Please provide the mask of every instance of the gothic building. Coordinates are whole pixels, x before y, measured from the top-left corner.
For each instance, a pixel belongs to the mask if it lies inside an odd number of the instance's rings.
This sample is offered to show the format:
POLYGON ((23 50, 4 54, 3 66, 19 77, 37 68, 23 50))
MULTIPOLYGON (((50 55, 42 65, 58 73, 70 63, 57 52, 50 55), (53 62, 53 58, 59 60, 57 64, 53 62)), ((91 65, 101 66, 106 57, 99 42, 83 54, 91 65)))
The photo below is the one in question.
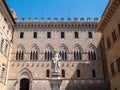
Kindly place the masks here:
MULTIPOLYGON (((72 19, 67 17, 67 20, 54 18, 54 21, 51 20, 51 18, 47 18, 47 20, 43 18, 39 19, 35 18, 34 21, 30 18, 26 20, 26 19, 22 18, 19 22, 14 11, 10 11, 6 4, 5 0, 0 0, 0 90, 111 90, 120 90, 119 86, 117 83, 119 79, 115 76, 119 75, 116 70, 117 66, 113 66, 118 64, 118 71, 119 69, 119 54, 117 51, 120 47, 116 40, 115 32, 112 34, 117 46, 115 46, 116 49, 111 48, 111 54, 105 47, 110 44, 110 47, 112 47, 110 42, 111 40, 106 39, 107 34, 108 30, 112 30, 111 28, 112 24, 116 29, 117 27, 115 23, 120 21, 118 17, 120 4, 119 0, 110 0, 108 5, 99 24, 98 18, 94 18, 94 20, 88 18, 85 20, 84 18, 80 18, 80 20, 76 18, 72 19), (55 67, 53 65, 56 54, 57 52, 59 55, 59 64, 60 65, 56 64, 59 70, 54 72, 55 67), (116 62, 110 60, 110 64, 108 59, 113 60, 115 54, 117 54, 118 59, 116 59, 116 62), (111 73, 109 66, 109 64, 111 67, 113 77, 111 73), (110 9, 112 6, 114 10, 110 9), (108 21, 112 22, 110 25, 108 21), (108 24, 107 28, 104 27, 108 24)), ((120 29, 120 25, 118 23, 118 31, 120 29)))

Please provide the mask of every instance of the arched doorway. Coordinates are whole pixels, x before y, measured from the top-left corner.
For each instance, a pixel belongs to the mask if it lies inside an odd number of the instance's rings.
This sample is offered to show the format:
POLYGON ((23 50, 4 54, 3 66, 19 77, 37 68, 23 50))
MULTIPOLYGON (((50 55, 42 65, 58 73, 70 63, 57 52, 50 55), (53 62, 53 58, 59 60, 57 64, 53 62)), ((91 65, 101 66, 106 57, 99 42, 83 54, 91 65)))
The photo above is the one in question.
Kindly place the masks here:
POLYGON ((30 80, 26 78, 24 78, 20 80, 20 90, 29 90, 30 82, 30 80))

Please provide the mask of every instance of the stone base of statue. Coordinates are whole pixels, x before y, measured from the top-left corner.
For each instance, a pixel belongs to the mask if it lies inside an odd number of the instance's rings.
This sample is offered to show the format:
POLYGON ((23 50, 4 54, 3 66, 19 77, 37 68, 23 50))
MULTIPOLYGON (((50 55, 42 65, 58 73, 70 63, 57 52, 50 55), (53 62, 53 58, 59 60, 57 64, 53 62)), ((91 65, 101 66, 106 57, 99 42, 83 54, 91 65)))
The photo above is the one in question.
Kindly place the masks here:
POLYGON ((60 73, 58 72, 52 72, 51 77, 52 75, 52 79, 60 79, 60 73))

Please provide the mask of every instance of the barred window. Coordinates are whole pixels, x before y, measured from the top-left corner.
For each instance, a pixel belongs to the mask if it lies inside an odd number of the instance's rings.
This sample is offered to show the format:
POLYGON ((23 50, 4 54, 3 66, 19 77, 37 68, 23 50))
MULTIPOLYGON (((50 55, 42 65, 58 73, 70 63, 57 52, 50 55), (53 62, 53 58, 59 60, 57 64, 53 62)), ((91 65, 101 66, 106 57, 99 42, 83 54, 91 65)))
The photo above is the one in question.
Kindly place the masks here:
POLYGON ((22 47, 20 47, 17 49, 16 56, 16 60, 23 60, 24 57, 24 53, 22 47))
POLYGON ((65 47, 61 47, 61 49, 59 53, 61 57, 62 60, 67 60, 67 53, 65 47))
POLYGON ((53 52, 51 48, 49 47, 47 47, 45 53, 45 60, 52 60, 53 56, 53 52))
POLYGON ((80 51, 79 47, 75 47, 74 54, 74 60, 82 60, 81 49, 80 51))
POLYGON ((88 56, 89 60, 96 60, 97 58, 96 52, 94 48, 92 47, 90 47, 88 52, 88 56))
POLYGON ((38 58, 38 52, 36 47, 34 45, 31 50, 30 56, 30 60, 37 60, 38 58))

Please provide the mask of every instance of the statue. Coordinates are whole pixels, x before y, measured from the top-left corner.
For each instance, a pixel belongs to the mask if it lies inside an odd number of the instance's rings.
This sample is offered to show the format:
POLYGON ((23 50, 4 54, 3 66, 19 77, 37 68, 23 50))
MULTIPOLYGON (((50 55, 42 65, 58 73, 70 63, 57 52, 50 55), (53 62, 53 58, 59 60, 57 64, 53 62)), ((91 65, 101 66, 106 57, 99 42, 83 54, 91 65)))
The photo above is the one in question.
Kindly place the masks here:
POLYGON ((56 53, 54 58, 52 58, 52 64, 53 72, 57 73, 60 72, 60 62, 59 62, 61 58, 60 57, 59 53, 56 53))

